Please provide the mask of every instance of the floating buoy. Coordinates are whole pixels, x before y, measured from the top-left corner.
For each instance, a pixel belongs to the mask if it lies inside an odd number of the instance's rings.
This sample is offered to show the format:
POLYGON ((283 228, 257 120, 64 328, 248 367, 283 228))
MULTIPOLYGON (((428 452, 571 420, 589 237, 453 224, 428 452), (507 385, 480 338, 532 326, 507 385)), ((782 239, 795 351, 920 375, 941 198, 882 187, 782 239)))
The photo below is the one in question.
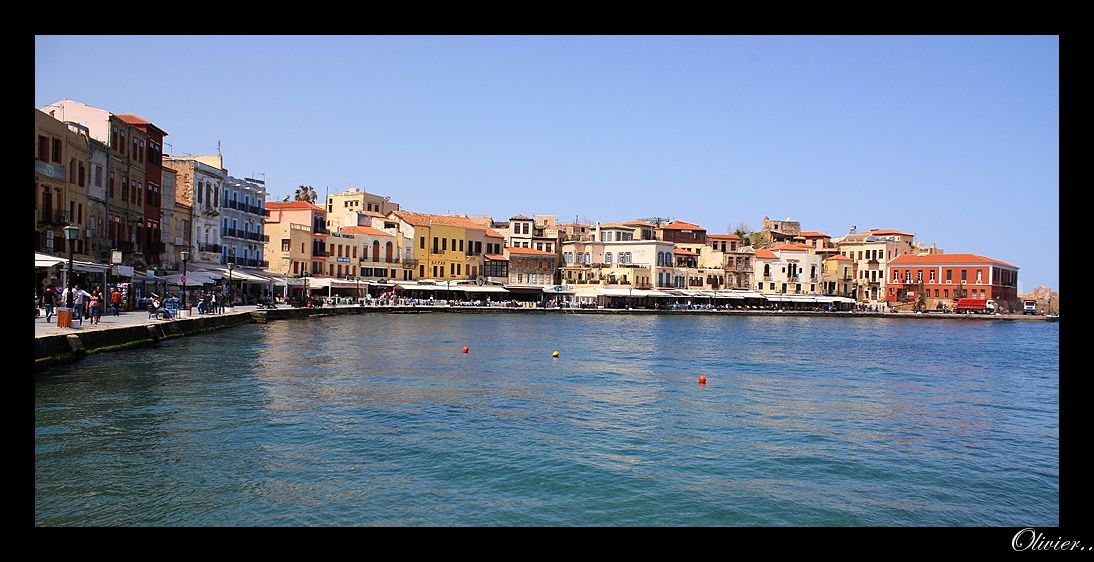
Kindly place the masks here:
POLYGON ((555 351, 552 353, 552 357, 555 358, 559 357, 559 351, 555 351))
POLYGON ((464 346, 462 349, 462 351, 465 355, 466 354, 469 352, 469 348, 468 346, 464 346))
POLYGON ((707 380, 706 376, 701 374, 698 378, 698 381, 700 385, 705 385, 707 381, 707 380))

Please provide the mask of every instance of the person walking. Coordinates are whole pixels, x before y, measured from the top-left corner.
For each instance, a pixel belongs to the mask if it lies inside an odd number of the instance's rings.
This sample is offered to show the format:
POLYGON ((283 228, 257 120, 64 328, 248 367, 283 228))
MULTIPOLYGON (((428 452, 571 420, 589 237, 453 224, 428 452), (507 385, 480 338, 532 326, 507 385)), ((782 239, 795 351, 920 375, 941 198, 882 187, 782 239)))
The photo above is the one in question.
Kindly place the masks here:
POLYGON ((91 324, 94 325, 101 324, 101 318, 102 298, 98 288, 94 288, 89 298, 91 324))
POLYGON ((110 301, 114 316, 119 316, 119 311, 121 300, 121 294, 117 287, 114 288, 110 296, 110 301))
POLYGON ((78 286, 80 285, 74 285, 73 289, 72 298, 74 305, 74 318, 78 318, 81 326, 84 318, 84 312, 89 294, 78 286))
POLYGON ((51 318, 54 313, 54 308, 57 303, 57 290, 53 287, 48 287, 44 294, 44 304, 46 312, 46 321, 47 323, 51 322, 51 318))

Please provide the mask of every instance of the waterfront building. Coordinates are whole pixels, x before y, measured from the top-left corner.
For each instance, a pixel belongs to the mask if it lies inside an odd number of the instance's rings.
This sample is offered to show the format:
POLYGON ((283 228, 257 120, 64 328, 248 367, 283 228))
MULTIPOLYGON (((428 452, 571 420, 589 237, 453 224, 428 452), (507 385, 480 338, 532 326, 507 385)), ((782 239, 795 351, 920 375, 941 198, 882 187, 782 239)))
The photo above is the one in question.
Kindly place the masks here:
POLYGON ((391 197, 370 193, 360 188, 352 187, 343 192, 326 196, 327 226, 329 231, 336 232, 341 228, 347 226, 371 226, 371 219, 378 217, 383 218, 392 211, 400 210, 399 204, 391 201, 391 197))
POLYGON ((120 114, 117 118, 144 134, 132 139, 131 151, 144 166, 143 186, 143 206, 144 224, 139 228, 137 243, 139 252, 143 253, 145 261, 150 270, 161 263, 165 247, 163 240, 161 223, 163 138, 168 134, 151 122, 133 114, 120 114))
POLYGON ((502 234, 465 216, 417 213, 400 210, 389 213, 388 218, 399 222, 399 229, 410 234, 413 240, 413 259, 417 266, 418 279, 447 280, 477 280, 485 268, 491 268, 491 273, 498 273, 504 259, 503 245, 505 239, 502 234))
POLYGON ((221 231, 222 235, 221 264, 232 262, 241 267, 265 269, 269 262, 264 258, 265 235, 263 227, 267 213, 265 206, 267 194, 264 181, 252 178, 236 178, 229 175, 222 184, 221 209, 221 231))
POLYGON ((940 305, 952 308, 958 298, 991 299, 1013 311, 1018 309, 1017 283, 1019 267, 1000 260, 972 254, 951 254, 901 255, 890 261, 885 300, 891 302, 918 302, 923 292, 926 308, 933 311, 940 305))
POLYGON ((400 238, 394 233, 367 226, 345 226, 337 233, 331 233, 329 240, 330 256, 328 262, 328 274, 338 277, 353 276, 371 280, 412 280, 415 263, 405 263, 412 258, 411 238, 400 238))
POLYGON ((854 298, 860 302, 873 302, 885 300, 887 283, 886 279, 887 265, 890 261, 902 255, 913 253, 914 234, 892 229, 874 229, 864 232, 857 232, 853 226, 852 230, 838 241, 838 252, 854 260, 853 272, 855 276, 854 298))
POLYGON ((326 259, 329 255, 327 247, 326 211, 322 208, 306 201, 279 202, 267 201, 264 207, 269 214, 265 219, 264 226, 266 237, 263 254, 269 263, 269 271, 282 275, 299 276, 304 273, 319 275, 326 274, 326 259))
POLYGON ((612 284, 611 279, 621 280, 626 277, 629 283, 636 283, 643 286, 652 285, 655 278, 658 287, 673 287, 673 243, 660 240, 632 240, 614 240, 609 242, 596 240, 569 240, 562 242, 562 262, 561 270, 562 282, 566 284, 612 284))
POLYGON ((89 146, 90 158, 87 182, 88 208, 87 228, 90 239, 90 254, 96 262, 109 263, 111 256, 111 243, 108 231, 108 222, 106 180, 106 171, 109 165, 109 148, 102 142, 93 138, 89 138, 89 146))
POLYGON ((760 232, 752 234, 754 238, 753 245, 757 248, 765 248, 774 244, 783 243, 803 243, 805 239, 801 235, 800 221, 793 221, 788 218, 784 220, 773 220, 766 216, 762 220, 760 232))
POLYGON ((162 166, 176 171, 176 199, 183 201, 192 208, 192 238, 196 251, 191 253, 191 262, 196 265, 220 265, 223 261, 222 254, 221 193, 228 172, 223 168, 221 155, 207 155, 203 156, 172 157, 164 156, 162 166))
MULTIPOLYGON (((146 236, 144 212, 148 134, 109 111, 91 106, 73 100, 65 99, 43 107, 42 111, 59 120, 72 123, 86 128, 80 133, 103 143, 108 147, 109 156, 105 173, 108 234, 111 241, 111 249, 123 251, 123 264, 144 269, 147 265, 144 249, 137 243, 146 236)), ((75 173, 79 174, 78 164, 75 173)))
POLYGON ((505 258, 509 261, 508 272, 509 276, 507 286, 511 285, 522 286, 538 286, 543 287, 555 285, 555 274, 558 268, 557 256, 553 253, 532 248, 518 247, 505 247, 505 258))
POLYGON ((173 169, 164 166, 164 180, 166 185, 170 182, 172 192, 174 196, 173 215, 171 222, 174 246, 170 259, 169 270, 178 271, 181 263, 181 252, 186 251, 192 255, 197 252, 194 246, 194 210, 189 198, 179 196, 177 187, 177 172, 173 169))
POLYGON ((39 110, 35 110, 35 251, 66 257, 69 249, 63 233, 63 227, 72 224, 80 227, 80 235, 72 244, 73 255, 85 260, 90 250, 90 237, 85 219, 88 203, 87 175, 90 147, 86 137, 64 123, 39 110))
POLYGON ((841 254, 836 254, 823 259, 822 283, 824 295, 834 296, 851 297, 854 279, 854 262, 848 257, 841 254))
POLYGON ((756 250, 755 255, 754 277, 756 281, 755 289, 764 294, 821 294, 821 284, 822 262, 813 249, 801 244, 777 244, 768 248, 756 250))

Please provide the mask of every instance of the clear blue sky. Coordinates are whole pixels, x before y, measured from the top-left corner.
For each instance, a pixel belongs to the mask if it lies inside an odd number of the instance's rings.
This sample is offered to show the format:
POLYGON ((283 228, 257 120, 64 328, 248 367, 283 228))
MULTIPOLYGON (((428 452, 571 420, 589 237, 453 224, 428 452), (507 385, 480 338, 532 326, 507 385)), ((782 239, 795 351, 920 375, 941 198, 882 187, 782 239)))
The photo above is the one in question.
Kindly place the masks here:
POLYGON ((905 229, 951 253, 974 252, 1020 265, 1021 288, 1058 287, 1059 195, 1059 43, 1056 37, 307 37, 42 37, 35 39, 35 108, 66 97, 119 113, 136 113, 165 129, 172 153, 209 154, 221 140, 226 167, 236 177, 262 173, 277 200, 302 183, 333 192, 354 185, 389 196, 411 211, 489 214, 500 220, 522 212, 611 221, 653 216, 679 217, 721 234, 742 221, 757 229, 763 216, 801 220, 803 228, 841 236, 851 226, 905 229))

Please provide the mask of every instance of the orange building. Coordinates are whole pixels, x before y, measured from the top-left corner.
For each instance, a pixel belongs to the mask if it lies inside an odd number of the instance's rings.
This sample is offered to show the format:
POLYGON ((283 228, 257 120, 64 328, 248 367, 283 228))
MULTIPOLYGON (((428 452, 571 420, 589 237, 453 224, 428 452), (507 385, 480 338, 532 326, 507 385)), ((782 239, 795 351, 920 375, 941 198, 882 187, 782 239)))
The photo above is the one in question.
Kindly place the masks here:
POLYGON ((917 302, 920 298, 920 292, 924 292, 927 308, 934 309, 940 304, 950 306, 959 298, 991 299, 1001 303, 1017 303, 1017 288, 1018 266, 994 259, 973 254, 950 254, 916 255, 905 254, 897 257, 888 263, 886 300, 892 302, 917 302))

